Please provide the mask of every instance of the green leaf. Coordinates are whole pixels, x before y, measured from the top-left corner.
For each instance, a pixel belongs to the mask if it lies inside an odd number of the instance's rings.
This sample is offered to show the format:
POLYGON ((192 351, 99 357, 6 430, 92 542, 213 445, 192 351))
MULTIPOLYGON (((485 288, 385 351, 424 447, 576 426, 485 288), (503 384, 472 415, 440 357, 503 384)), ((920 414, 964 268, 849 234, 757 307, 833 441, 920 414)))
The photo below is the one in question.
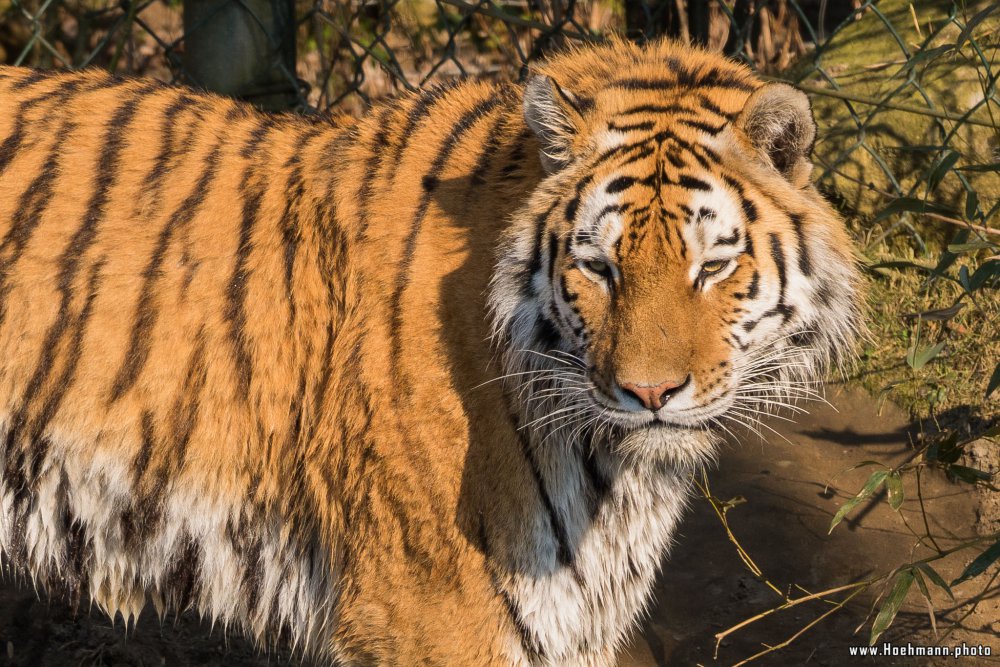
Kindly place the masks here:
POLYGON ((985 571, 986 569, 1000 558, 1000 539, 970 563, 965 569, 960 576, 951 583, 952 586, 977 576, 985 571))
POLYGON ((990 379, 986 389, 985 398, 989 398, 992 393, 1000 386, 1000 363, 998 363, 990 379))
POLYGON ((961 302, 959 302, 947 308, 929 310, 915 313, 906 313, 900 316, 904 319, 912 319, 917 318, 927 321, 946 321, 952 319, 967 305, 961 302))
MULTIPOLYGON (((992 438, 1000 436, 1000 424, 997 424, 986 431, 982 433, 980 437, 987 438, 992 438)), ((998 371, 1000 371, 1000 366, 998 366, 998 371)))
POLYGON ((974 241, 974 242, 955 244, 951 244, 947 246, 948 252, 959 254, 961 253, 972 252, 984 249, 991 249, 999 247, 995 244, 987 241, 974 241))
POLYGON ((968 22, 956 41, 954 48, 957 50, 962 48, 967 40, 971 38, 972 31, 977 26, 996 10, 1000 9, 1000 5, 990 4, 983 10, 979 12, 968 22))
POLYGON ((886 484, 888 495, 888 503, 893 510, 898 511, 903 503, 904 499, 904 491, 901 477, 898 472, 893 472, 886 478, 886 484))
POLYGON ((912 569, 906 569, 897 574, 891 591, 884 601, 878 614, 873 624, 870 640, 870 645, 874 645, 879 636, 890 626, 898 612, 914 580, 912 569))
POLYGON ((894 214, 902 212, 928 213, 929 212, 954 217, 955 213, 949 208, 930 202, 925 201, 921 199, 909 197, 901 197, 894 200, 886 207, 875 216, 873 222, 877 222, 894 214))
POLYGON ((936 585, 944 590, 953 601, 955 599, 950 587, 940 575, 927 563, 922 562, 916 563, 916 567, 936 585))
POLYGON ((873 494, 884 482, 890 471, 883 470, 874 472, 868 479, 864 486, 858 494, 844 503, 838 510, 834 516, 829 527, 828 534, 845 518, 847 514, 859 504, 873 495, 873 494))
POLYGON ((941 181, 954 166, 961 155, 955 150, 950 150, 944 154, 931 171, 928 177, 928 191, 935 190, 941 181))
POLYGON ((960 465, 954 464, 948 467, 948 472, 960 480, 971 484, 975 484, 979 481, 990 481, 992 478, 992 474, 978 469, 960 465))
POLYGON ((969 279, 969 292, 976 291, 982 287, 988 282, 996 278, 1000 278, 1000 261, 996 260, 991 260, 981 265, 969 279))
POLYGON ((966 198, 966 209, 965 207, 966 218, 970 220, 974 219, 976 214, 978 211, 978 203, 979 205, 978 194, 973 190, 968 190, 966 198))
POLYGON ((922 265, 914 262, 901 260, 881 262, 868 265, 868 268, 874 270, 886 268, 895 269, 906 269, 911 268, 928 273, 934 271, 934 267, 922 265))
POLYGON ((921 594, 926 600, 931 601, 930 594, 922 575, 918 569, 913 569, 912 571, 914 575, 915 580, 918 585, 921 594))
POLYGON ((944 45, 931 49, 926 49, 919 52, 909 58, 906 63, 900 71, 903 72, 908 72, 915 68, 921 62, 934 59, 941 55, 952 51, 955 47, 951 45, 944 45))
POLYGON ((943 341, 931 347, 914 346, 908 352, 906 358, 907 363, 915 370, 919 370, 940 353, 944 347, 945 342, 943 341))
POLYGON ((970 276, 968 266, 962 265, 959 270, 959 282, 965 290, 966 292, 970 292, 970 276))
POLYGON ((1000 171, 1000 162, 995 163, 975 165, 969 165, 958 167, 957 170, 967 172, 983 172, 1000 171))

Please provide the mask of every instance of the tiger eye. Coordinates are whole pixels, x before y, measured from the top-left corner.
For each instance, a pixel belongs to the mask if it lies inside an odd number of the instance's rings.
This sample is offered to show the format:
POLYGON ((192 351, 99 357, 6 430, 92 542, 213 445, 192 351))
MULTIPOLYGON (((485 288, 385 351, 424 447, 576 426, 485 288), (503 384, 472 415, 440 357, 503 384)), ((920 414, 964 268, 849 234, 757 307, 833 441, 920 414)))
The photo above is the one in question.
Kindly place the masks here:
POLYGON ((583 262, 583 266, 588 270, 599 275, 606 275, 610 274, 610 265, 606 262, 598 260, 588 260, 583 262))
POLYGON ((715 260, 707 262, 703 265, 701 270, 703 274, 710 275, 718 273, 728 266, 729 262, 728 260, 715 260))

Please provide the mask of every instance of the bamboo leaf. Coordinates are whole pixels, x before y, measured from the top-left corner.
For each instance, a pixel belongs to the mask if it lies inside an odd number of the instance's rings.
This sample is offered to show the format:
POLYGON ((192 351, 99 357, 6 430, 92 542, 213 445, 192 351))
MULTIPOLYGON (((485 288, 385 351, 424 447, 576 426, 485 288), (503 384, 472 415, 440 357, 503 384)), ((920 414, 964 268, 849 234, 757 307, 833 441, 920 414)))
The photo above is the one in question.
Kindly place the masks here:
POLYGON ((845 518, 847 514, 859 504, 873 495, 873 494, 884 482, 889 473, 887 470, 875 471, 868 479, 863 488, 852 498, 847 501, 838 509, 831 522, 828 533, 832 533, 833 529, 845 518))
POLYGON ((959 302, 950 307, 925 311, 921 312, 906 313, 899 316, 903 319, 913 319, 917 318, 927 321, 947 321, 954 317, 964 308, 966 304, 959 302))
POLYGON ((946 342, 942 341, 933 346, 926 347, 920 346, 914 346, 908 352, 906 358, 907 363, 915 370, 919 370, 938 355, 944 347, 946 342))
POLYGON ((964 44, 971 36, 973 30, 992 13, 1000 9, 1000 5, 995 4, 991 4, 979 12, 968 22, 956 41, 954 48, 957 50, 962 48, 964 44))
POLYGON ((990 379, 986 389, 985 398, 989 398, 992 393, 1000 386, 1000 363, 998 363, 990 379))
POLYGON ((950 208, 916 198, 910 197, 901 197, 894 200, 874 217, 873 222, 877 222, 894 214, 903 212, 926 213, 934 213, 943 215, 954 216, 954 212, 950 208))
POLYGON ((992 478, 992 474, 978 469, 960 465, 954 464, 948 467, 948 471, 956 478, 968 483, 974 484, 980 481, 990 481, 992 478))
POLYGON ((931 191, 935 190, 941 181, 954 166, 960 156, 958 152, 950 149, 936 164, 928 176, 928 190, 931 191))
POLYGON ((951 583, 952 586, 977 576, 985 571, 986 569, 1000 558, 1000 539, 970 563, 958 578, 951 583))
POLYGON ((904 491, 901 477, 898 472, 893 472, 886 478, 886 484, 888 495, 888 503, 893 510, 898 511, 904 500, 904 491))
POLYGON ((921 594, 925 601, 928 611, 929 618, 935 637, 937 637, 937 626, 933 602, 926 584, 923 577, 918 569, 912 569, 913 573, 921 594))
POLYGON ((870 645, 874 645, 879 636, 890 626, 898 612, 914 580, 913 571, 907 568, 897 574, 891 591, 884 601, 873 624, 870 640, 870 645))
POLYGON ((957 254, 976 251, 984 249, 988 249, 997 248, 996 244, 986 241, 975 241, 966 243, 950 244, 947 247, 948 252, 957 254))
POLYGON ((957 170, 967 172, 983 172, 1000 171, 1000 162, 995 163, 974 165, 969 165, 958 167, 957 170))
POLYGON ((927 563, 922 562, 916 564, 916 567, 936 585, 944 590, 952 600, 954 600, 954 596, 950 587, 940 575, 927 563))

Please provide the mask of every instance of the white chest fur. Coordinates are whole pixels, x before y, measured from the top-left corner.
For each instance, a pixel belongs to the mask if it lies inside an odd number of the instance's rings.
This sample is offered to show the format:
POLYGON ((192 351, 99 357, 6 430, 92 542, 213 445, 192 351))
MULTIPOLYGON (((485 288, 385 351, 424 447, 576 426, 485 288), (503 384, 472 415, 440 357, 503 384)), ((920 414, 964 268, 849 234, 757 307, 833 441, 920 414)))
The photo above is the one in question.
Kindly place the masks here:
MULTIPOLYGON (((520 655, 527 664, 612 665, 619 645, 638 621, 689 495, 690 474, 662 463, 602 455, 582 456, 579 445, 549 444, 533 448, 528 454, 535 467, 540 490, 540 511, 545 515, 525 526, 519 542, 521 546, 510 560, 520 565, 498 580, 507 596, 521 634, 510 642, 511 655, 520 655)), ((674 440, 702 439, 701 435, 677 430, 669 435, 674 440)), ((680 446, 691 446, 691 442, 675 443, 680 446)))

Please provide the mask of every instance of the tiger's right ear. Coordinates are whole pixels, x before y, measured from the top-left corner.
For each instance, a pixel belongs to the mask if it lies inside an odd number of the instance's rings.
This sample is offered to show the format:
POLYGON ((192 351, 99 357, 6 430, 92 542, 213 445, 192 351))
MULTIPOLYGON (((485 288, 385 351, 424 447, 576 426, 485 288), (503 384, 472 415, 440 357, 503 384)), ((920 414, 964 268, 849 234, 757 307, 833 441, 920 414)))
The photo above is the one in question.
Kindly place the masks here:
POLYGON ((534 75, 527 82, 524 94, 523 109, 526 122, 541 144, 540 157, 543 167, 547 173, 551 174, 567 166, 572 161, 572 146, 576 136, 583 123, 582 113, 576 97, 559 86, 555 81, 544 75, 534 75))

